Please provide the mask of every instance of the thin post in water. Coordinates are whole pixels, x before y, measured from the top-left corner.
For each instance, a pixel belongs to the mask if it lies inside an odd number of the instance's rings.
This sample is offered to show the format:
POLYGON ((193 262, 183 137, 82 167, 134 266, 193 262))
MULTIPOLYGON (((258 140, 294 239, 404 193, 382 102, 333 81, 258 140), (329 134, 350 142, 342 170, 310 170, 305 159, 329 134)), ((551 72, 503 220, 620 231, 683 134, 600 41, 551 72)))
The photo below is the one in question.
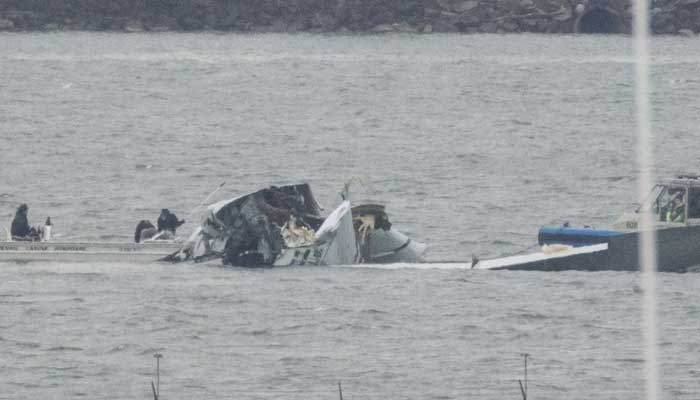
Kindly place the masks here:
POLYGON ((155 385, 154 384, 152 380, 151 382, 151 386, 153 394, 153 396, 154 400, 159 400, 155 385))
POLYGON ((518 380, 523 400, 527 400, 527 382, 528 384, 527 377, 527 360, 529 356, 528 352, 524 354, 522 354, 524 358, 524 384, 523 386, 523 381, 519 380, 518 380))
POLYGON ((157 353, 153 355, 156 360, 156 376, 155 395, 155 399, 157 400, 159 397, 159 362, 162 357, 163 357, 161 354, 157 353))

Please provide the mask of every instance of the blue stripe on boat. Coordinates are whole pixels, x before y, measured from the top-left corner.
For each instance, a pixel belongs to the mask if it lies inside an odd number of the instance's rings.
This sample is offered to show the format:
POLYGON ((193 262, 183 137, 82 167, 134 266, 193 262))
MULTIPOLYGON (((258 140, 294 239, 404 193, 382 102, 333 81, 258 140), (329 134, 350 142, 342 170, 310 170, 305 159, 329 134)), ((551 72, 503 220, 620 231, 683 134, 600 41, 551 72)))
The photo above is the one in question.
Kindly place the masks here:
POLYGON ((578 247, 602 243, 608 243, 610 237, 621 234, 623 232, 608 230, 602 230, 582 228, 558 227, 541 227, 538 236, 538 242, 540 245, 549 244, 564 244, 578 247))

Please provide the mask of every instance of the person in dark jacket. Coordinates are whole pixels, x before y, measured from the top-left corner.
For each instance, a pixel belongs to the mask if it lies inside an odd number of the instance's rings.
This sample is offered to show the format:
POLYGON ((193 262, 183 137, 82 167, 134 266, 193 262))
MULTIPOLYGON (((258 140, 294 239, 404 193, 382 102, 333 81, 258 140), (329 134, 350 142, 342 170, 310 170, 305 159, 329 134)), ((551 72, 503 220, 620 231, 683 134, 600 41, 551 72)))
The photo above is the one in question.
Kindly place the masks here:
POLYGON ((140 243, 142 239, 146 239, 155 236, 156 232, 155 228, 151 222, 147 220, 141 220, 138 224, 135 231, 134 239, 135 243, 140 243))
POLYGON ((28 206, 25 204, 21 204, 18 208, 12 222, 11 229, 11 235, 14 240, 40 240, 38 233, 35 229, 30 227, 27 216, 28 210, 28 206))
POLYGON ((185 223, 185 220, 178 220, 177 216, 169 211, 168 209, 162 209, 159 217, 157 223, 158 232, 167 231, 171 232, 174 235, 178 227, 185 223))

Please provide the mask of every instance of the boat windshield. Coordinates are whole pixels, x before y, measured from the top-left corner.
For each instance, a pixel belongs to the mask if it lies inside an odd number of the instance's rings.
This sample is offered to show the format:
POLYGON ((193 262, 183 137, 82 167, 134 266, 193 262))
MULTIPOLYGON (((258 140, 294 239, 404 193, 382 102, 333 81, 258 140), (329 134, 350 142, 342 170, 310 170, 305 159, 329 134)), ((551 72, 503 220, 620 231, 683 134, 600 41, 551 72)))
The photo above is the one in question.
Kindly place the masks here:
POLYGON ((656 185, 640 209, 643 210, 649 210, 654 214, 657 221, 668 222, 685 222, 685 206, 687 202, 686 187, 670 187, 662 185, 656 185))
POLYGON ((666 188, 662 185, 655 185, 650 193, 643 202, 637 210, 637 212, 643 211, 647 211, 647 210, 656 208, 657 210, 653 213, 658 213, 658 200, 662 191, 666 188))
POLYGON ((688 200, 689 198, 688 207, 688 219, 700 219, 700 187, 689 187, 689 193, 688 200))

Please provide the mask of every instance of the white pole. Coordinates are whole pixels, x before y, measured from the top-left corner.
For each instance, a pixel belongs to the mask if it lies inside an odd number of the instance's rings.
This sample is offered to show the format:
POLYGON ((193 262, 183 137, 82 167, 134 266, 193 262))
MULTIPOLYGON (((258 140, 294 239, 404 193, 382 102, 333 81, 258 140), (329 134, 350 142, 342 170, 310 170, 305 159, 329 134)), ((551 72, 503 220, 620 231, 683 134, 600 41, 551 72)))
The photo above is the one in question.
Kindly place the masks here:
MULTIPOLYGON (((647 0, 634 0, 634 32, 636 52, 635 70, 636 74, 636 89, 635 98, 637 117, 639 175, 639 198, 641 203, 651 190, 654 177, 653 139, 651 126, 649 57, 649 27, 648 10, 649 6, 647 0)), ((642 300, 642 344, 644 364, 643 369, 643 393, 644 399, 655 400, 659 398, 657 355, 656 308, 656 274, 657 266, 656 235, 653 229, 653 222, 651 210, 641 210, 639 246, 639 257, 641 269, 640 282, 643 291, 642 300)))

